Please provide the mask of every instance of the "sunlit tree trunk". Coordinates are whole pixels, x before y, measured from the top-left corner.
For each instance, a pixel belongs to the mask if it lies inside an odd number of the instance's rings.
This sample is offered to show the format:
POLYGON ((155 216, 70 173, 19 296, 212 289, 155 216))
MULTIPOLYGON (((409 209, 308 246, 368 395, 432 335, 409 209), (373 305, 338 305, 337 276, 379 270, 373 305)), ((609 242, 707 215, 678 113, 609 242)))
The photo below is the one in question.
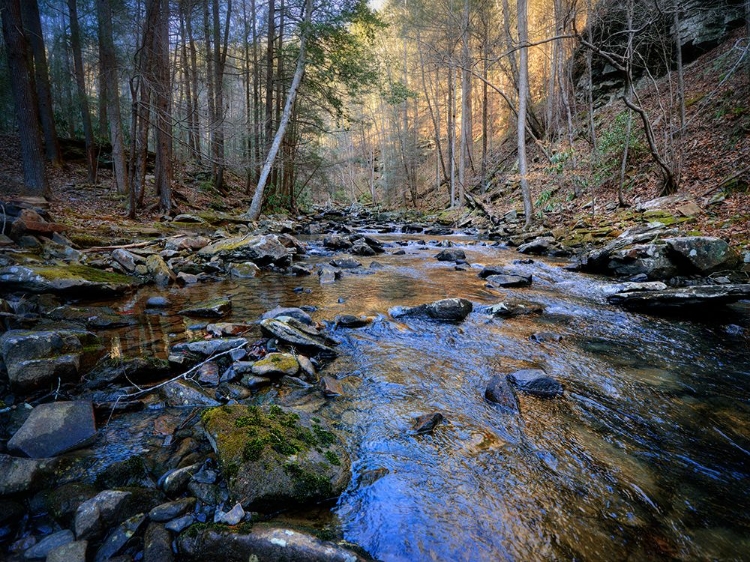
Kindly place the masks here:
POLYGON ((154 106, 156 130, 155 135, 156 157, 155 178, 159 201, 159 207, 163 214, 170 214, 172 209, 171 193, 172 171, 171 87, 169 65, 169 17, 170 11, 169 0, 152 0, 158 3, 159 7, 156 21, 154 23, 154 50, 155 102, 154 106))
POLYGON ((527 176, 526 131, 528 77, 528 51, 527 6, 526 0, 517 0, 518 35, 519 41, 518 112, 517 140, 518 150, 519 171, 523 201, 526 228, 531 224, 533 214, 530 191, 527 176))

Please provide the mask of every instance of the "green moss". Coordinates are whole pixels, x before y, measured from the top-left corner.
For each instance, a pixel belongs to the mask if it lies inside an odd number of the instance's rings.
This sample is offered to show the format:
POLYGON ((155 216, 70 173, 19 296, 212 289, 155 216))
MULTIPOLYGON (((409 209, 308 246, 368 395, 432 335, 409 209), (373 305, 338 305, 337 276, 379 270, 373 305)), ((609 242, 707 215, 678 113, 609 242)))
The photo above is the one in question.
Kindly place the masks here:
POLYGON ((331 465, 335 466, 339 466, 342 464, 341 463, 337 455, 331 451, 326 451, 324 455, 326 459, 331 465))
POLYGON ((328 496, 332 495, 332 485, 325 476, 308 471, 304 469, 297 463, 287 463, 284 467, 285 472, 293 478, 295 482, 295 494, 301 497, 328 496))
POLYGON ((101 270, 92 267, 80 265, 69 265, 61 267, 36 267, 32 268, 35 273, 51 281, 58 280, 77 280, 81 279, 92 282, 99 283, 126 284, 132 284, 134 281, 131 277, 101 270))

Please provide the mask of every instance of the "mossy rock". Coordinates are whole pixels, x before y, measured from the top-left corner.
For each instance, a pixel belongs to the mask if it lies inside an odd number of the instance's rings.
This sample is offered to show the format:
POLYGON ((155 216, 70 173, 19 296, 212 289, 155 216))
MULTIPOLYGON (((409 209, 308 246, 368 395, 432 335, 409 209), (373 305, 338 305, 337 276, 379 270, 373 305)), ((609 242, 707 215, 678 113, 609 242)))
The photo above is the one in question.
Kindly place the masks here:
POLYGON ((43 293, 47 292, 79 295, 88 297, 109 296, 125 292, 136 287, 139 282, 134 278, 82 265, 29 266, 10 266, 0 270, 0 290, 15 290, 36 293, 43 293))
POLYGON ((203 412, 202 420, 208 436, 217 454, 232 497, 247 509, 268 510, 321 501, 338 496, 344 491, 350 480, 350 460, 342 441, 322 421, 303 412, 295 413, 276 406, 252 406, 232 405, 214 408, 203 412))
POLYGON ((260 376, 273 377, 287 375, 292 376, 296 375, 300 367, 298 360, 292 354, 286 353, 271 353, 262 359, 254 363, 252 370, 253 374, 260 376))

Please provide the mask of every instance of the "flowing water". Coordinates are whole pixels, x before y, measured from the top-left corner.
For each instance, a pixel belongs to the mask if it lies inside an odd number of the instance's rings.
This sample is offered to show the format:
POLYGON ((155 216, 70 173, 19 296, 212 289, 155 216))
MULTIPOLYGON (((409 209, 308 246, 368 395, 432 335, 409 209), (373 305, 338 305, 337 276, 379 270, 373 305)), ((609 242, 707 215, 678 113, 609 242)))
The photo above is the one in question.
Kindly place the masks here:
MULTIPOLYGON (((316 320, 332 320, 336 314, 365 314, 377 317, 366 329, 336 329, 340 356, 328 369, 343 382, 347 395, 325 402, 321 410, 347 438, 353 463, 353 481, 333 509, 339 533, 380 560, 740 560, 750 555, 750 307, 746 302, 716 313, 716 318, 698 322, 628 313, 606 304, 612 281, 562 270, 560 263, 545 259, 513 267, 534 275, 534 285, 528 289, 490 290, 477 275, 481 264, 510 264, 519 254, 455 236, 451 241, 465 249, 471 270, 455 271, 452 263, 436 262, 434 240, 409 236, 405 255, 359 259, 366 265, 375 260, 386 267, 360 274, 347 274, 334 284, 320 285, 316 276, 301 279, 268 272, 255 279, 166 290, 147 288, 119 308, 141 315, 146 295, 166 294, 177 311, 184 302, 220 295, 233 297, 232 321, 253 321, 273 306, 314 305, 316 320), (464 297, 481 306, 517 297, 545 305, 544 315, 497 319, 476 311, 458 325, 412 319, 393 320, 386 313, 391 306, 421 304, 446 297, 464 297), (564 384, 564 398, 549 400, 519 395, 520 414, 505 414, 482 397, 490 377, 528 366, 540 367, 564 384), (415 416, 437 411, 446 417, 432 434, 416 435, 410 429, 415 416), (539 343, 529 337, 542 331, 562 336, 539 343)), ((140 330, 121 330, 113 340, 125 353, 144 352, 163 356, 169 345, 186 337, 190 328, 176 312, 164 315, 144 314, 140 330)), ((321 264, 331 258, 313 253, 307 261, 321 264)), ((394 244, 408 238, 392 235, 379 237, 394 244)))

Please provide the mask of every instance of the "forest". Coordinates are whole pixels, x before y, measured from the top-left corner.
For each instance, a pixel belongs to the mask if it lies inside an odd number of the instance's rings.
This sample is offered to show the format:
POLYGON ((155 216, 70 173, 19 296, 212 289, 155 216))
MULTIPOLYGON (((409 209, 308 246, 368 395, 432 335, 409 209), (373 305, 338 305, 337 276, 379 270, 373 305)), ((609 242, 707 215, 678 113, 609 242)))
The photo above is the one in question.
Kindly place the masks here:
POLYGON ((741 560, 750 549, 750 387, 750 0, 0 0, 3 40, 0 44, 0 559, 58 562, 246 560, 362 561, 483 560, 741 560))

